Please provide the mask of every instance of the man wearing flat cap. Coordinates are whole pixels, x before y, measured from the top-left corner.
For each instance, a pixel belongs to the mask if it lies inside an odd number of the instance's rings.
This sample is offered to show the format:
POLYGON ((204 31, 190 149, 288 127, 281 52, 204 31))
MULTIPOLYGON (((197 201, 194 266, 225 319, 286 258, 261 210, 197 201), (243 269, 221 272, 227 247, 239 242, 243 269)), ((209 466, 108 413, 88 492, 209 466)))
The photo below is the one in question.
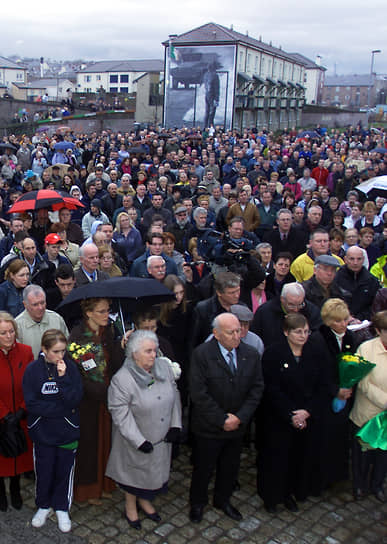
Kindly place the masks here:
POLYGON ((173 234, 176 240, 175 249, 181 253, 188 251, 188 243, 190 239, 193 235, 194 228, 189 219, 188 214, 187 208, 181 204, 177 204, 174 211, 174 222, 167 226, 166 231, 173 234))
POLYGON ((302 284, 305 290, 305 298, 317 306, 321 309, 325 301, 329 298, 339 298, 344 299, 344 291, 336 284, 335 279, 337 269, 340 268, 340 264, 337 258, 331 255, 325 254, 317 257, 314 262, 314 272, 313 276, 302 284))

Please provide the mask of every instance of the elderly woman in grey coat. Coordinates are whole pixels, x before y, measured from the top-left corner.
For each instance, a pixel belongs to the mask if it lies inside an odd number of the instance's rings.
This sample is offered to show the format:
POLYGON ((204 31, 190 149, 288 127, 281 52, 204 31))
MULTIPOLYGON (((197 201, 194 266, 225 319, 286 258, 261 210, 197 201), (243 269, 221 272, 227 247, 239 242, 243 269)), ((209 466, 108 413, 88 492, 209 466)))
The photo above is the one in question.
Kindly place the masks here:
POLYGON ((130 526, 136 529, 141 529, 137 508, 139 504, 146 517, 156 522, 161 519, 151 502, 158 493, 166 491, 170 468, 172 442, 178 440, 181 427, 181 408, 179 396, 171 366, 166 358, 157 357, 158 342, 157 337, 152 331, 138 330, 131 335, 126 348, 126 358, 122 368, 113 376, 108 392, 108 406, 113 422, 112 447, 106 471, 106 475, 115 480, 125 493, 125 516, 130 526))

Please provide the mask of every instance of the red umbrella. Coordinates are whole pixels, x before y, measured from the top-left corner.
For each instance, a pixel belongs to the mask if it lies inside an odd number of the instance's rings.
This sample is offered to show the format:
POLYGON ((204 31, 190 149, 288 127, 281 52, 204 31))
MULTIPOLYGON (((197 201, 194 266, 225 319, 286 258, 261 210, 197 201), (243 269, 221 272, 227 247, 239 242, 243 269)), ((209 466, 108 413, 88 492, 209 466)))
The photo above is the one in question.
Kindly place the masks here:
POLYGON ((8 211, 8 213, 20 213, 26 211, 36 210, 44 208, 55 211, 64 207, 70 209, 75 209, 78 207, 85 207, 79 200, 69 196, 64 196, 54 190, 40 189, 42 190, 30 191, 20 196, 8 211))

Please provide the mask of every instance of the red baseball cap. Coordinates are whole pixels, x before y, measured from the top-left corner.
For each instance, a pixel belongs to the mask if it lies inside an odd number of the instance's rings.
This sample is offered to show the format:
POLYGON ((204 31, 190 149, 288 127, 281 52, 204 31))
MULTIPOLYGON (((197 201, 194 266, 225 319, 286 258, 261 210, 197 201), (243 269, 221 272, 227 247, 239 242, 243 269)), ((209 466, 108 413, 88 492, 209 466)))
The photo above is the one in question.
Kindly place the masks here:
POLYGON ((60 237, 57 233, 51 233, 46 236, 44 241, 46 245, 47 244, 55 244, 62 243, 62 239, 60 237))

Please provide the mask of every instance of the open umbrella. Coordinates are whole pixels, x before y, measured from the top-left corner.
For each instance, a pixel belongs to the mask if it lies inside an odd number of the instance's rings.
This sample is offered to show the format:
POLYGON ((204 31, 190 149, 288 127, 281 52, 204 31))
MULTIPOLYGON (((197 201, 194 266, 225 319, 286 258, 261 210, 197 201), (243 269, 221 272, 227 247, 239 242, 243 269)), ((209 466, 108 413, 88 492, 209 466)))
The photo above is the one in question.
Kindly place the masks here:
POLYGON ((122 312, 132 312, 139 308, 170 301, 174 299, 174 294, 161 283, 154 279, 123 277, 118 277, 100 281, 92 282, 74 289, 60 304, 55 310, 65 318, 81 317, 80 301, 90 298, 108 298, 112 299, 112 312, 119 312, 123 324, 122 312))
POLYGON ((371 150, 369 151, 373 153, 378 153, 383 154, 387 153, 387 148, 379 147, 381 148, 375 148, 371 150))
POLYGON ((64 196, 54 190, 41 189, 39 190, 31 191, 20 196, 8 211, 7 213, 21 213, 25 211, 32 211, 44 208, 55 211, 64 207, 71 209, 85 206, 81 202, 76 199, 69 196, 64 196))
POLYGON ((13 151, 17 151, 17 148, 13 145, 9 143, 0 143, 0 151, 4 151, 8 149, 13 151))
POLYGON ((318 138, 321 136, 315 131, 311 130, 307 130, 302 132, 297 135, 298 138, 303 138, 307 137, 312 138, 318 138))
POLYGON ((75 145, 74 143, 67 141, 59 141, 61 142, 57 142, 54 147, 55 151, 61 150, 65 151, 68 149, 74 149, 75 145))
POLYGON ((387 175, 375 177, 368 180, 356 186, 355 189, 360 191, 367 195, 368 198, 373 198, 377 196, 387 197, 387 175))

